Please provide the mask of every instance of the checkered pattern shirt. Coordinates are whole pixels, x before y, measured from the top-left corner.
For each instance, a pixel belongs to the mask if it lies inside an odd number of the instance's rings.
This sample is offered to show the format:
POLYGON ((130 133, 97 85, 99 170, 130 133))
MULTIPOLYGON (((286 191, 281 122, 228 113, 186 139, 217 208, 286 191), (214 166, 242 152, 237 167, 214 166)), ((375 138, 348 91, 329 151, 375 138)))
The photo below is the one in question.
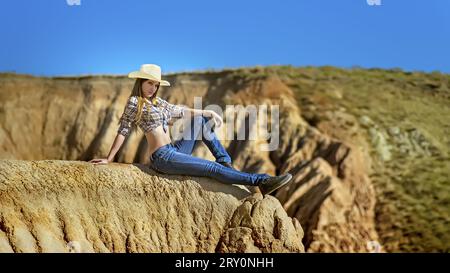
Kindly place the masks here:
MULTIPOLYGON (((184 117, 184 111, 187 107, 180 105, 174 105, 158 97, 157 96, 155 105, 149 105, 148 103, 144 103, 140 121, 136 125, 140 127, 145 133, 150 131, 162 125, 165 132, 167 131, 169 121, 173 118, 180 118, 184 117)), ((136 116, 138 108, 138 96, 130 96, 128 100, 123 113, 120 119, 120 125, 117 133, 127 136, 131 133, 132 124, 136 116)))

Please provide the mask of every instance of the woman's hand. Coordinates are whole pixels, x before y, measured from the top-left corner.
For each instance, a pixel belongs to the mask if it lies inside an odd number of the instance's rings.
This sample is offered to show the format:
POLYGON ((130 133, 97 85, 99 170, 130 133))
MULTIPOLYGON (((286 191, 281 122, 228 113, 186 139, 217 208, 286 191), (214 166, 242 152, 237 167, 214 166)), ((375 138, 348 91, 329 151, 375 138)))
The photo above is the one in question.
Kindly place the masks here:
POLYGON ((217 128, 221 127, 223 123, 223 121, 219 114, 211 110, 204 110, 203 112, 204 116, 212 118, 216 127, 217 128))
POLYGON ((93 165, 100 164, 107 164, 111 162, 108 159, 104 158, 100 159, 93 159, 88 162, 95 164, 93 165))

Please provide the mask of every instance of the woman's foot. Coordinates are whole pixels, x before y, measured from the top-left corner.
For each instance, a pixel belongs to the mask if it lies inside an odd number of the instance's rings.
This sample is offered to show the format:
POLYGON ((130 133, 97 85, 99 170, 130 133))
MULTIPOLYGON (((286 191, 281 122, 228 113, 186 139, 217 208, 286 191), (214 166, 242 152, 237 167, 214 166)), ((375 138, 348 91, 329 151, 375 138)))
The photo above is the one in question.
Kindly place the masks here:
POLYGON ((258 186, 260 190, 263 195, 269 194, 280 188, 290 182, 292 178, 291 174, 288 173, 283 175, 268 178, 259 184, 258 186))

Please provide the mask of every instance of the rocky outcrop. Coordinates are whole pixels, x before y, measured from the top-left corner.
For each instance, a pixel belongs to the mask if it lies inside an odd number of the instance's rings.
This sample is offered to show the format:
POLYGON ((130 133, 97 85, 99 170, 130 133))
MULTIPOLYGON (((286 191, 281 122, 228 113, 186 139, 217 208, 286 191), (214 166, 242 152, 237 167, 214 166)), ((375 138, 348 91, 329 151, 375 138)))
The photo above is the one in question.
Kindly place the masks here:
POLYGON ((93 165, 87 162, 47 160, 38 161, 0 160, 0 252, 303 252, 302 238, 303 232, 298 220, 288 217, 278 200, 271 196, 253 195, 245 188, 223 184, 206 178, 195 178, 184 176, 169 176, 156 173, 143 164, 125 164, 93 165))
MULTIPOLYGON (((352 138, 344 136, 346 130, 335 130, 335 122, 313 124, 306 121, 287 80, 274 74, 266 75, 258 69, 253 69, 246 77, 239 71, 228 71, 166 75, 173 86, 161 90, 160 95, 171 102, 194 107, 193 97, 201 97, 203 106, 215 104, 225 109, 225 105, 279 105, 280 113, 278 125, 268 120, 269 128, 279 128, 279 144, 276 150, 266 151, 260 150, 261 144, 268 144, 270 139, 259 137, 255 140, 228 140, 224 138, 226 131, 217 132, 233 159, 235 167, 248 172, 265 172, 273 175, 288 172, 294 174, 294 183, 273 194, 281 203, 289 216, 297 219, 305 231, 303 242, 308 252, 361 252, 370 251, 368 243, 378 240, 374 222, 375 195, 368 173, 370 159, 358 143, 354 143, 352 138)), ((115 136, 118 119, 132 87, 132 81, 123 77, 37 78, 24 76, 4 75, 0 80, 0 94, 2 101, 1 153, 3 158, 38 159, 87 160, 107 154, 115 136), (18 122, 6 122, 15 118, 18 122)), ((218 251, 228 251, 267 250, 271 237, 262 233, 254 234, 254 230, 272 228, 271 223, 250 223, 234 215, 231 224, 221 236, 222 243, 216 245, 218 251)), ((140 131, 129 137, 116 158, 118 162, 148 164, 147 142, 140 131)), ((247 118, 237 119, 232 133, 236 135, 241 129, 248 135, 251 130, 262 126, 259 122, 253 123, 247 118)), ((194 152, 195 156, 213 159, 206 147, 200 144, 194 152)), ((249 200, 242 205, 243 214, 250 210, 249 205, 267 201, 249 200)), ((230 113, 224 112, 226 124, 230 113)), ((291 252, 290 244, 282 246, 291 252)))
MULTIPOLYGON (((280 119, 281 148, 271 153, 271 157, 278 167, 280 173, 289 172, 294 176, 294 181, 274 194, 280 201, 290 216, 298 218, 305 231, 304 244, 309 252, 365 252, 372 251, 371 243, 378 242, 374 219, 375 193, 372 184, 368 176, 370 164, 370 156, 358 147, 354 136, 351 143, 347 137, 339 135, 339 128, 331 128, 335 136, 322 133, 329 131, 329 127, 339 123, 331 121, 333 125, 320 123, 313 127, 304 120, 297 105, 285 103, 285 114, 280 119)), ((296 100, 291 92, 286 92, 284 100, 291 102, 296 100)))

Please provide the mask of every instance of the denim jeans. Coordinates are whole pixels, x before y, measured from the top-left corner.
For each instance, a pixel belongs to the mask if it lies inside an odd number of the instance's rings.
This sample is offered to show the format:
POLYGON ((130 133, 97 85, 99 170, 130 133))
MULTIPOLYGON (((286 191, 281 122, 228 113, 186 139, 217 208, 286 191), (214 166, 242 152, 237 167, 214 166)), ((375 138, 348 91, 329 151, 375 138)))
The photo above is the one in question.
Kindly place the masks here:
POLYGON ((272 176, 265 174, 248 173, 239 171, 223 166, 218 162, 227 162, 231 163, 231 158, 224 147, 217 138, 211 126, 212 122, 208 122, 210 119, 200 115, 196 115, 191 118, 191 126, 187 126, 182 134, 182 138, 172 143, 167 144, 157 149, 150 157, 150 167, 158 172, 169 174, 197 176, 201 176, 213 178, 223 183, 232 184, 238 184, 252 186, 257 186, 262 181, 272 176), (216 162, 192 156, 191 154, 197 140, 203 141, 209 149, 216 159, 216 162), (200 132, 203 132, 200 138, 200 132))

